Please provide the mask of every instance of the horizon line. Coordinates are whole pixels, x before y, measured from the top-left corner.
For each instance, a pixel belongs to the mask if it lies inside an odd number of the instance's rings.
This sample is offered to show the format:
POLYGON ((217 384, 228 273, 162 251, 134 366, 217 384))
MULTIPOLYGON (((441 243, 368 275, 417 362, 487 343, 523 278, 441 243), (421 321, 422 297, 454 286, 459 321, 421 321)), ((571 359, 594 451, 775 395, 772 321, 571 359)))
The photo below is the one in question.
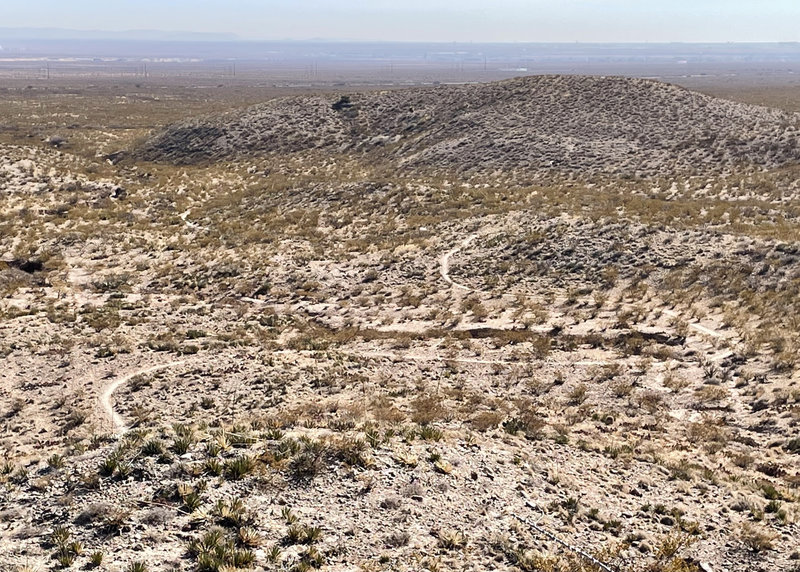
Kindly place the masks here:
POLYGON ((121 30, 14 27, 0 27, 0 34, 6 31, 25 32, 59 32, 77 34, 109 34, 108 38, 95 36, 91 38, 21 36, 10 38, 0 38, 4 41, 13 40, 105 41, 120 42, 150 42, 154 41, 184 43, 321 43, 366 44, 447 44, 510 45, 574 45, 578 44, 595 45, 765 45, 800 45, 800 40, 661 40, 657 41, 641 40, 572 40, 546 41, 522 40, 432 40, 372 39, 328 38, 257 38, 243 37, 231 32, 207 32, 180 30, 134 29, 121 30), (176 39, 162 38, 118 38, 120 34, 134 35, 139 34, 176 35, 176 39), (180 36, 198 36, 192 39, 181 38, 180 36))

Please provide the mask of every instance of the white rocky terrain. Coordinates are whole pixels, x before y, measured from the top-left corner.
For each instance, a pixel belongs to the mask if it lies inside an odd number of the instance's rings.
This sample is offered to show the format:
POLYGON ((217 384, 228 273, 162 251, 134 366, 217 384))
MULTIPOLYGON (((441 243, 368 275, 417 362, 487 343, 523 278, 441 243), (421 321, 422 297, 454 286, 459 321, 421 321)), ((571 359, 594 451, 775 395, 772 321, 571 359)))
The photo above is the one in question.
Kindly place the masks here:
MULTIPOLYGON (((800 385, 798 381, 800 257, 796 115, 719 100, 652 81, 546 76, 493 84, 367 94, 283 98, 146 132, 122 108, 109 123, 111 103, 93 94, 82 103, 86 116, 59 145, 17 131, 0 140, 0 384, 0 569, 245 570, 800 571, 800 385)), ((22 103, 7 97, 8 116, 22 103)))

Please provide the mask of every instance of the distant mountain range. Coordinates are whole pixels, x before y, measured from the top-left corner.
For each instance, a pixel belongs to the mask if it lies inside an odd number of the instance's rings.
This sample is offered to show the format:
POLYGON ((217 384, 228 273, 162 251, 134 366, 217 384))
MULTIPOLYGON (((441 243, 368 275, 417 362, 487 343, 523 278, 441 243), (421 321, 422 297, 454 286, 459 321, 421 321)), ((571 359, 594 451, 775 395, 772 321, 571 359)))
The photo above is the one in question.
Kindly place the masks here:
POLYGON ((215 42, 228 42, 241 40, 237 35, 225 33, 210 33, 179 31, 136 30, 118 31, 61 29, 57 28, 6 28, 0 27, 0 42, 14 40, 114 40, 164 42, 175 41, 200 42, 204 41, 215 42))
MULTIPOLYGON (((533 70, 561 73, 611 73, 609 64, 648 66, 662 64, 673 65, 749 64, 755 62, 795 66, 800 64, 800 43, 463 43, 441 42, 369 42, 314 38, 261 40, 241 37, 231 33, 208 33, 184 31, 132 30, 122 31, 0 27, 0 52, 3 58, 117 58, 131 61, 164 58, 189 58, 203 60, 293 61, 297 65, 314 65, 320 62, 391 65, 397 63, 420 65, 469 65, 506 72, 521 73, 533 70)), ((618 69, 613 73, 627 75, 628 71, 618 69)), ((696 69, 679 73, 706 73, 696 69)), ((647 75, 659 75, 651 71, 647 75)))

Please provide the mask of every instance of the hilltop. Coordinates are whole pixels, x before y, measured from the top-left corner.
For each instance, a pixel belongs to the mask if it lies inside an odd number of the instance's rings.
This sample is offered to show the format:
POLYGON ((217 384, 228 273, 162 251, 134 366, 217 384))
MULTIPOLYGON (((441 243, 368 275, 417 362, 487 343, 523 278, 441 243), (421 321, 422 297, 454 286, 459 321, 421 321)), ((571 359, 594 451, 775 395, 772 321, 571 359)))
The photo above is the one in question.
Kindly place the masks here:
POLYGON ((710 97, 668 84, 648 80, 613 77, 559 76, 534 76, 493 83, 398 90, 340 96, 309 96, 280 98, 242 110, 182 121, 152 135, 133 152, 136 158, 148 161, 188 164, 321 149, 333 152, 362 153, 400 167, 468 173, 516 172, 549 169, 592 175, 601 173, 646 176, 725 170, 741 163, 772 167, 800 160, 797 115, 710 97))

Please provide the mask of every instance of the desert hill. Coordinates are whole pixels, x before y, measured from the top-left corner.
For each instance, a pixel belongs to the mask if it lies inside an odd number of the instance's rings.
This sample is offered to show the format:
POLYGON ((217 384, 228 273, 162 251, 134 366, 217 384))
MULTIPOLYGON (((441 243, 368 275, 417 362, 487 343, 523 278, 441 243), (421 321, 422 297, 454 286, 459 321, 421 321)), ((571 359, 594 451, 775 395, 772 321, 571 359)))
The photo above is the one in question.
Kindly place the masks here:
POLYGON ((314 149, 370 153, 404 167, 435 167, 461 173, 553 169, 590 175, 600 173, 648 176, 725 169, 740 163, 770 167, 798 161, 798 116, 780 111, 718 99, 661 82, 616 77, 538 76, 486 84, 423 88, 339 96, 307 96, 276 99, 239 111, 202 117, 175 124, 153 135, 133 152, 136 158, 150 161, 189 164, 267 154, 299 152, 314 149))
POLYGON ((61 569, 121 572, 341 571, 654 572, 800 572, 800 165, 795 161, 796 116, 717 100, 653 81, 545 76, 501 83, 365 94, 269 99, 261 84, 202 89, 153 79, 132 88, 121 80, 73 91, 51 84, 0 92, 0 572, 61 569), (123 161, 98 161, 119 148, 136 151, 123 161), (136 153, 155 162, 135 164, 136 153))

